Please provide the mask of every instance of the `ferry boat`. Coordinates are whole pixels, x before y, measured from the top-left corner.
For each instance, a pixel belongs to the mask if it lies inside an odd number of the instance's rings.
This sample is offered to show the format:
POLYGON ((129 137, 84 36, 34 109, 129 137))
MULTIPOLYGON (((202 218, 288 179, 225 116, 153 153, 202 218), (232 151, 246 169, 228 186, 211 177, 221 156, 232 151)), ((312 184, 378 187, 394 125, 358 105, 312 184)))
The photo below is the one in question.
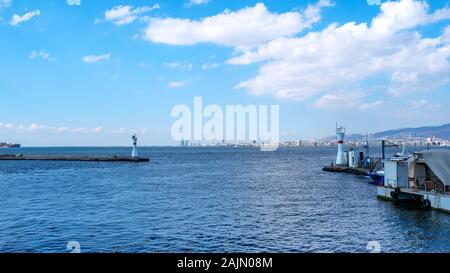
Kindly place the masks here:
POLYGON ((417 203, 426 209, 433 209, 445 212, 450 213, 450 150, 444 150, 431 150, 415 153, 411 156, 407 158, 403 157, 396 157, 384 161, 384 184, 377 187, 377 194, 378 198, 395 202, 412 201, 417 203))
POLYGON ((0 148, 20 148, 21 146, 20 144, 12 143, 0 143, 0 148))

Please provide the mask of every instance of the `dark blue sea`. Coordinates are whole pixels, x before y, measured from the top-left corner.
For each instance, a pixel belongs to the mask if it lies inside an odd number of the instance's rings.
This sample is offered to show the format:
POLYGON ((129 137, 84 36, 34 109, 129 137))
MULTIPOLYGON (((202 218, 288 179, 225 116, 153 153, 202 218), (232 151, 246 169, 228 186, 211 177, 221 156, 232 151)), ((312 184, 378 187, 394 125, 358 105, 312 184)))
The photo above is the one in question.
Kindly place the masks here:
MULTIPOLYGON (((131 163, 0 161, 0 252, 68 252, 67 245, 69 241, 78 241, 82 252, 367 252, 367 242, 378 241, 382 252, 450 252, 450 215, 433 211, 425 211, 381 201, 376 198, 376 188, 368 183, 369 179, 345 174, 322 173, 321 168, 334 160, 335 148, 283 148, 274 153, 261 152, 255 148, 140 148, 141 156, 151 157, 151 163, 131 163)), ((0 153, 49 154, 130 155, 130 148, 23 148, 0 150, 0 153)))

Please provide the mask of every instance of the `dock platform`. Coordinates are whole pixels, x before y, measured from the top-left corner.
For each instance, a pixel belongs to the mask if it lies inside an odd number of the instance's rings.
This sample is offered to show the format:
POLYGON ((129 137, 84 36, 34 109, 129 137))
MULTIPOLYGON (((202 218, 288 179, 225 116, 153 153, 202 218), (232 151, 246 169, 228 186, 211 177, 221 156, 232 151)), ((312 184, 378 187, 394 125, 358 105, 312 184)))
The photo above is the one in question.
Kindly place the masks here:
POLYGON ((83 155, 77 156, 73 155, 69 156, 43 155, 45 156, 33 155, 0 155, 0 161, 2 160, 7 161, 5 160, 13 161, 11 160, 20 161, 80 161, 103 162, 132 162, 136 163, 141 162, 148 162, 151 160, 148 158, 139 157, 115 156, 87 156, 83 155))
POLYGON ((381 186, 377 186, 377 195, 378 199, 394 202, 405 201, 415 201, 423 204, 423 208, 428 208, 450 214, 450 194, 439 194, 432 192, 422 190, 418 190, 407 188, 397 189, 381 186))
POLYGON ((342 173, 346 173, 363 176, 367 176, 368 175, 370 170, 362 168, 345 167, 337 166, 327 166, 322 169, 322 170, 326 172, 342 173))

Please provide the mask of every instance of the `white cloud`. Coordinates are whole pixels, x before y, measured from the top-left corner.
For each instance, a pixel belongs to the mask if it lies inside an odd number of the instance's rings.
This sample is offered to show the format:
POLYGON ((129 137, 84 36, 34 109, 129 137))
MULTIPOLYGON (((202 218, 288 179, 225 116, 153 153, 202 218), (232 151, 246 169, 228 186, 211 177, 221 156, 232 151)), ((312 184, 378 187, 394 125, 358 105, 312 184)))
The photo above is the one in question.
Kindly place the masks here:
POLYGON ((417 110, 428 104, 428 101, 424 99, 420 100, 416 100, 411 102, 411 107, 415 110, 417 110))
POLYGON ((50 58, 50 54, 43 50, 39 51, 32 51, 29 56, 30 59, 33 59, 40 58, 44 60, 48 60, 50 58))
POLYGON ((185 63, 179 62, 173 61, 175 62, 168 62, 163 64, 164 67, 171 69, 191 70, 193 66, 193 65, 189 63, 185 63))
POLYGON ((185 86, 186 84, 185 82, 179 81, 172 81, 174 82, 170 82, 169 85, 170 88, 180 88, 185 86))
POLYGON ((316 108, 321 109, 332 110, 350 108, 355 108, 356 106, 355 100, 359 100, 363 97, 363 93, 350 93, 350 94, 342 92, 342 93, 327 94, 318 99, 313 105, 316 108))
POLYGON ((66 1, 68 5, 72 6, 77 5, 75 6, 80 6, 81 4, 81 0, 68 0, 66 1))
POLYGON ((168 63, 164 63, 163 66, 164 66, 171 69, 177 68, 181 65, 180 64, 179 62, 166 62, 168 63))
MULTIPOLYGON (((445 29, 441 37, 424 38, 415 28, 450 19, 450 8, 446 7, 431 12, 426 1, 410 0, 388 1, 379 6, 381 12, 368 23, 356 23, 332 24, 319 31, 313 31, 301 36, 302 31, 311 27, 321 19, 321 8, 333 5, 330 1, 323 0, 313 5, 309 5, 303 12, 271 13, 262 3, 233 12, 227 10, 222 13, 196 21, 187 19, 171 18, 151 20, 143 38, 153 42, 174 45, 192 45, 204 42, 234 47, 235 56, 226 62, 232 65, 243 65, 261 62, 261 66, 256 76, 238 84, 237 88, 244 88, 254 95, 271 95, 280 99, 301 101, 318 94, 334 94, 333 90, 350 90, 359 86, 363 81, 376 77, 386 79, 385 91, 390 95, 397 96, 407 93, 435 89, 450 82, 450 26, 445 29)), ((361 108, 377 107, 381 102, 361 103, 361 108)))
POLYGON ((303 13, 297 12, 290 12, 279 14, 269 12, 263 3, 258 3, 253 7, 249 7, 233 12, 226 10, 222 13, 214 16, 208 17, 198 21, 186 19, 169 18, 163 19, 152 19, 145 31, 144 38, 155 43, 164 43, 172 45, 192 45, 203 42, 231 46, 252 46, 281 37, 289 37, 301 32, 303 30, 309 28, 320 19, 320 9, 331 5, 331 1, 323 0, 317 4, 309 6, 303 13))
POLYGON ((0 0, 0 9, 9 7, 11 5, 12 1, 13 0, 0 0))
POLYGON ((111 21, 118 26, 129 24, 135 21, 140 15, 151 11, 160 8, 159 4, 155 4, 150 7, 147 6, 135 8, 132 6, 124 6, 120 5, 115 7, 110 10, 105 11, 105 21, 111 21))
POLYGON ((342 109, 348 109, 367 110, 381 105, 382 101, 380 100, 369 103, 363 103, 362 100, 366 95, 365 93, 352 91, 353 92, 340 92, 332 93, 324 95, 314 102, 313 107, 319 109, 327 110, 332 111, 342 109))
POLYGON ((99 127, 92 129, 92 133, 93 133, 97 134, 102 132, 103 131, 103 127, 99 127))
POLYGON ((254 49, 243 50, 240 55, 229 60, 228 64, 249 64, 264 61, 256 77, 240 83, 237 87, 247 89, 253 95, 272 95, 279 99, 296 100, 300 101, 308 98, 317 93, 331 92, 335 88, 344 89, 375 76, 389 76, 388 94, 399 95, 410 92, 432 90, 447 83, 450 77, 450 45, 444 42, 442 37, 431 39, 422 37, 410 28, 434 22, 439 19, 450 18, 445 16, 449 9, 444 8, 430 14, 426 3, 410 0, 403 0, 395 2, 386 2, 381 7, 381 13, 374 18, 370 26, 365 23, 357 24, 353 22, 342 25, 332 24, 319 32, 311 32, 302 37, 275 39, 254 49))
POLYGON ((367 110, 381 106, 383 103, 383 101, 379 100, 377 100, 377 101, 369 103, 361 103, 358 107, 357 109, 360 110, 367 110))
POLYGON ((30 125, 28 129, 31 131, 36 131, 36 130, 44 128, 44 126, 36 123, 34 123, 30 125))
POLYGON ((32 132, 40 130, 53 130, 56 128, 48 126, 36 123, 33 123, 28 126, 20 125, 14 125, 13 123, 9 123, 7 124, 2 125, 4 126, 0 126, 0 128, 2 127, 6 129, 12 130, 27 131, 32 132))
POLYGON ((111 130, 109 130, 109 133, 114 134, 121 134, 130 133, 130 131, 126 128, 122 127, 122 128, 111 130))
POLYGON ((213 69, 218 67, 221 65, 218 63, 206 63, 202 65, 202 69, 205 70, 213 69))
POLYGON ((57 127, 55 131, 58 133, 61 133, 70 131, 70 127, 59 127, 58 129, 57 127))
POLYGON ((432 14, 428 14, 429 7, 426 1, 406 0, 402 0, 400 1, 386 2, 381 5, 381 13, 372 20, 372 28, 375 33, 380 33, 387 34, 401 30, 410 29, 418 26, 427 24, 450 18, 450 9, 446 8, 439 10, 432 14))
POLYGON ((28 126, 26 125, 15 125, 12 123, 3 124, 5 123, 0 123, 0 129, 10 131, 22 133, 35 133, 58 134, 87 134, 96 135, 101 133, 118 134, 131 134, 134 132, 138 132, 142 135, 147 133, 150 130, 146 128, 136 129, 131 129, 125 128, 113 129, 105 130, 105 128, 100 126, 95 128, 91 128, 83 127, 74 128, 67 126, 60 127, 50 126, 45 125, 37 123, 33 123, 28 126))
POLYGON ((209 0, 191 0, 185 5, 187 6, 200 5, 204 5, 209 3, 209 0))
POLYGON ((443 33, 443 37, 442 41, 447 44, 450 44, 450 26, 447 26, 444 31, 443 33))
POLYGON ((29 12, 21 16, 16 14, 14 14, 10 22, 10 25, 15 26, 23 22, 25 22, 31 20, 33 17, 41 15, 40 14, 40 10, 35 10, 30 12, 29 12))
POLYGON ((87 133, 89 130, 90 129, 84 128, 75 128, 70 131, 73 133, 87 133))
POLYGON ((88 63, 95 63, 100 62, 105 60, 109 60, 111 56, 111 53, 106 53, 108 54, 100 55, 92 55, 84 56, 82 59, 83 62, 88 63))

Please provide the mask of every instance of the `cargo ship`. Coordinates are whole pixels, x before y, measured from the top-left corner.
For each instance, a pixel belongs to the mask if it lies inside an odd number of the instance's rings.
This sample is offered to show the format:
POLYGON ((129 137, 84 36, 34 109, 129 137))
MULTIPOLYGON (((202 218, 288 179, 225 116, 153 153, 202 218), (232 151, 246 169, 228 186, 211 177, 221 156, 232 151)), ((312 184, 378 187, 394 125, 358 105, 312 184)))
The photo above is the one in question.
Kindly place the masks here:
POLYGON ((21 146, 20 144, 12 143, 0 143, 0 148, 20 148, 21 146))

